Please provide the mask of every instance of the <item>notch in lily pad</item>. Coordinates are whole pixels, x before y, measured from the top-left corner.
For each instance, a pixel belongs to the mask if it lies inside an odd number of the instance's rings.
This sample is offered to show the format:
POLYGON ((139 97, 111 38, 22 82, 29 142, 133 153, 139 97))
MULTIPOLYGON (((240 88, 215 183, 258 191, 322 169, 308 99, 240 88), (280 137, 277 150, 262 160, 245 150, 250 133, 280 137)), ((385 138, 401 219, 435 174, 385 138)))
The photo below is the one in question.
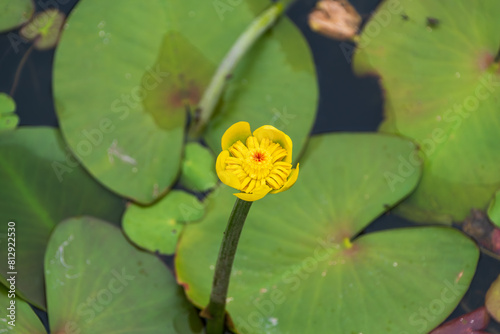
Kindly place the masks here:
POLYGON ((55 47, 59 39, 63 23, 65 19, 65 15, 56 9, 48 9, 46 11, 36 14, 31 21, 20 30, 20 35, 27 40, 34 41, 34 47, 39 50, 46 50, 55 47))

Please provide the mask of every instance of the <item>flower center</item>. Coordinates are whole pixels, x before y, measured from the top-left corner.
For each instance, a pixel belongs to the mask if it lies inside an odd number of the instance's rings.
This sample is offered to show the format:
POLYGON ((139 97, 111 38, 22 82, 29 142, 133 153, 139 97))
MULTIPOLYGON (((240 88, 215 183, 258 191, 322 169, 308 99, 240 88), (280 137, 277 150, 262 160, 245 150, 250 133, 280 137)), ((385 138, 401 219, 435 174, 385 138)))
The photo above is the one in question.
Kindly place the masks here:
POLYGON ((292 164, 282 161, 289 153, 277 143, 275 143, 267 138, 264 138, 259 142, 257 138, 251 136, 246 139, 246 145, 239 141, 234 144, 229 148, 230 156, 226 161, 226 170, 232 172, 239 178, 241 185, 241 190, 247 193, 251 193, 257 188, 263 185, 267 185, 274 189, 279 189, 283 186, 291 172, 292 164))
POLYGON ((255 162, 261 162, 265 160, 265 158, 266 158, 264 153, 262 152, 254 152, 253 156, 252 157, 255 162))

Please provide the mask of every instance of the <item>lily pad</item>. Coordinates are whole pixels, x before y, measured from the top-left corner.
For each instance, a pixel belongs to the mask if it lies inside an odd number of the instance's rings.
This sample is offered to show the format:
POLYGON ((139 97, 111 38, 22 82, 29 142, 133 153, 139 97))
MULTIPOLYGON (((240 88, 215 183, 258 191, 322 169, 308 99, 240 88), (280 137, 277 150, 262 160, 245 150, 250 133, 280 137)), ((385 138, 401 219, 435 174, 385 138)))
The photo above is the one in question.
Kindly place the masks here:
POLYGON ((0 0, 0 33, 13 29, 21 25, 26 22, 31 18, 33 14, 35 9, 34 4, 32 0, 18 0, 14 1, 8 0, 0 0))
MULTIPOLYGON (((57 113, 63 133, 70 146, 92 175, 112 190, 142 204, 148 204, 167 192, 177 178, 181 167, 187 109, 194 110, 217 67, 239 35, 259 12, 263 11, 271 2, 264 0, 244 0, 222 16, 212 2, 189 1, 151 1, 140 6, 131 0, 103 3, 98 0, 87 0, 79 3, 69 17, 56 53, 54 76, 54 89, 57 113)), ((304 145, 314 120, 318 94, 312 57, 305 41, 298 30, 287 18, 283 18, 272 32, 264 35, 239 65, 231 80, 205 137, 212 148, 217 147, 221 135, 234 121, 247 120, 253 125, 272 124, 286 129, 296 144, 297 152, 304 145)))
POLYGON ((202 192, 206 191, 214 187, 218 183, 218 178, 215 172, 215 158, 212 152, 197 142, 187 143, 185 147, 185 156, 182 165, 182 169, 180 181, 183 186, 193 191, 202 192))
MULTIPOLYGON (((397 174, 402 168, 401 157, 413 156, 418 160, 414 145, 403 139, 391 136, 371 134, 337 134, 312 137, 301 161, 301 172, 294 187, 278 196, 268 196, 253 205, 244 227, 236 255, 228 293, 227 308, 236 329, 243 333, 426 333, 446 318, 456 306, 467 289, 474 273, 479 253, 474 243, 458 231, 447 227, 428 227, 399 229, 368 234, 356 237, 371 221, 411 192, 417 183, 420 173, 418 168, 402 182, 391 185, 388 175, 397 174)), ((234 199, 231 188, 222 187, 208 198, 207 215, 201 221, 187 226, 180 240, 175 261, 178 282, 184 286, 189 299, 200 308, 207 304, 218 250, 234 199)))
POLYGON ((63 23, 64 23, 65 15, 56 9, 49 9, 45 11, 36 14, 31 21, 20 30, 20 35, 27 40, 34 40, 34 45, 36 49, 41 50, 51 49, 56 45, 59 39, 63 23))
POLYGON ((500 227, 500 191, 497 191, 492 201, 491 201, 487 211, 489 219, 497 226, 500 227))
MULTIPOLYGON (((92 179, 66 148, 58 129, 43 127, 23 127, 17 130, 0 133, 0 179, 2 185, 0 189, 0 222, 15 222, 16 261, 14 269, 8 268, 8 261, 0 261, 0 281, 7 286, 8 272, 17 271, 16 292, 20 296, 39 308, 45 309, 45 298, 43 274, 43 257, 50 234, 56 225, 65 218, 85 214, 93 215, 117 223, 123 210, 123 200, 108 191, 92 179)), ((0 232, 0 244, 7 245, 7 227, 3 225, 5 229, 0 232)), ((0 258, 7 259, 7 247, 0 247, 0 258)))
POLYGON ((381 78, 381 83, 385 92, 385 120, 379 131, 399 134, 412 138, 419 144, 426 156, 421 182, 414 193, 397 209, 404 217, 421 222, 434 222, 447 223, 464 220, 472 208, 486 209, 488 202, 500 185, 500 157, 498 151, 500 116, 500 80, 496 56, 500 46, 500 36, 496 33, 500 28, 497 14, 500 10, 500 2, 494 0, 474 1, 390 0, 384 2, 364 28, 354 59, 354 69, 359 74, 377 73, 381 78))
POLYGON ((194 308, 187 302, 181 288, 176 285, 173 275, 163 263, 155 256, 139 250, 129 243, 118 228, 107 223, 90 217, 70 219, 58 225, 50 239, 45 258, 45 268, 50 327, 52 333, 180 333, 202 333, 202 326, 194 308))
POLYGON ((178 238, 184 227, 186 222, 196 221, 203 217, 204 211, 204 205, 194 196, 179 190, 173 190, 153 205, 146 207, 131 203, 128 207, 123 217, 123 228, 125 233, 131 241, 140 247, 153 252, 157 251, 162 254, 174 254, 176 247, 178 238))
POLYGON ((12 292, 3 286, 0 286, 0 307, 2 311, 2 315, 0 318, 0 333, 19 333, 42 334, 46 334, 45 328, 37 316, 26 302, 19 298, 13 297, 12 292))
POLYGON ((488 290, 486 294, 485 301, 486 308, 489 314, 498 322, 500 322, 500 275, 492 284, 488 290))
POLYGON ((15 102, 8 94, 4 93, 0 93, 0 131, 11 130, 17 127, 19 121, 19 117, 15 114, 16 106, 15 102))

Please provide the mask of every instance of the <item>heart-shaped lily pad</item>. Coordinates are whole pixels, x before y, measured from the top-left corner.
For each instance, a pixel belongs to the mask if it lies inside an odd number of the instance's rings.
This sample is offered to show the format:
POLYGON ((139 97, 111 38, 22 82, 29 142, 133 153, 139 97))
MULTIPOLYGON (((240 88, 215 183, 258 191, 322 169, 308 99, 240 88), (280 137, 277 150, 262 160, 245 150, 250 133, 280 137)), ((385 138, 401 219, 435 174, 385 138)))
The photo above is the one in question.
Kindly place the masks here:
POLYGON ((498 144, 500 140, 500 76, 495 58, 500 46, 500 22, 496 14, 500 11, 500 2, 493 0, 478 1, 390 0, 384 2, 364 28, 354 60, 354 68, 358 74, 376 73, 380 75, 386 98, 385 105, 386 120, 381 127, 381 131, 401 134, 413 139, 419 144, 426 156, 421 183, 413 194, 397 209, 407 218, 423 222, 430 221, 446 223, 464 220, 472 208, 486 209, 487 203, 500 185, 498 144))
POLYGON ((19 298, 14 297, 13 291, 15 291, 15 284, 12 291, 0 285, 0 309, 2 310, 2 314, 0 317, 0 333, 19 333, 42 334, 46 334, 45 329, 41 322, 31 308, 28 303, 19 298))
POLYGON ((5 93, 0 93, 0 131, 11 130, 17 127, 19 121, 19 117, 14 113, 16 109, 16 105, 14 100, 10 96, 5 93))
POLYGON ((36 49, 43 50, 49 49, 55 47, 59 38, 65 17, 64 14, 56 9, 50 9, 36 14, 31 21, 20 30, 20 35, 27 40, 34 40, 34 45, 36 49))
MULTIPOLYGON (((272 2, 265 0, 246 0, 230 6, 230 13, 222 12, 210 1, 182 0, 148 2, 139 6, 132 0, 104 3, 99 0, 87 0, 79 3, 69 17, 55 58, 54 87, 57 113, 62 130, 70 146, 92 175, 114 191, 143 204, 148 204, 166 192, 175 181, 180 170, 186 120, 186 109, 194 111, 215 70, 238 37, 250 22, 272 2)), ((261 38, 246 57, 242 60, 232 78, 205 136, 212 148, 218 147, 221 135, 234 121, 247 120, 255 127, 271 123, 286 129, 296 144, 297 152, 302 147, 313 124, 317 100, 317 91, 313 61, 307 45, 300 33, 287 18, 283 18, 275 29, 261 38)))
POLYGON ((158 252, 164 254, 174 254, 177 242, 186 222, 196 221, 203 217, 204 211, 203 204, 194 196, 179 190, 173 190, 153 205, 146 207, 131 203, 128 207, 123 217, 123 227, 124 231, 131 241, 139 246, 152 252, 158 252))
POLYGON ((6 285, 7 272, 17 271, 16 292, 35 306, 45 309, 45 300, 43 274, 43 257, 50 234, 57 223, 68 217, 85 214, 93 215, 117 223, 123 210, 123 200, 108 191, 91 178, 66 148, 58 129, 44 127, 22 128, 0 134, 0 211, 0 220, 5 229, 0 232, 0 243, 6 247, 0 247, 0 258, 8 259, 7 238, 7 222, 15 222, 16 259, 15 270, 9 269, 7 261, 0 261, 0 281, 6 285))
POLYGON ((13 29, 21 25, 27 21, 31 18, 35 9, 33 0, 18 0, 14 1, 8 0, 0 0, 0 33, 13 29))
MULTIPOLYGON (((420 173, 418 169, 403 182, 391 185, 388 175, 393 175, 401 169, 401 157, 413 156, 416 152, 413 144, 401 138, 372 134, 336 134, 312 137, 301 163, 301 171, 295 186, 282 194, 266 197, 253 205, 244 227, 236 255, 229 288, 227 308, 236 329, 241 333, 424 333, 436 326, 453 310, 467 289, 474 273, 479 253, 474 243, 456 230, 446 227, 431 227, 400 229, 369 234, 355 238, 372 220, 406 196, 416 186, 420 173)), ((223 187, 209 197, 206 217, 199 223, 189 224, 181 237, 175 262, 179 281, 185 288, 189 299, 200 307, 207 305, 217 255, 223 232, 235 198, 232 189, 223 187)))
POLYGON ((199 192, 207 191, 215 186, 218 182, 218 178, 215 172, 215 158, 212 152, 208 149, 196 142, 186 143, 184 159, 182 163, 182 169, 180 181, 183 186, 191 190, 199 192))
POLYGON ((155 256, 139 250, 129 243, 118 228, 99 220, 88 217, 70 219, 58 225, 50 239, 45 259, 46 284, 50 326, 52 333, 160 333, 202 333, 202 326, 194 308, 187 302, 181 288, 176 285, 174 277, 165 265, 155 256))

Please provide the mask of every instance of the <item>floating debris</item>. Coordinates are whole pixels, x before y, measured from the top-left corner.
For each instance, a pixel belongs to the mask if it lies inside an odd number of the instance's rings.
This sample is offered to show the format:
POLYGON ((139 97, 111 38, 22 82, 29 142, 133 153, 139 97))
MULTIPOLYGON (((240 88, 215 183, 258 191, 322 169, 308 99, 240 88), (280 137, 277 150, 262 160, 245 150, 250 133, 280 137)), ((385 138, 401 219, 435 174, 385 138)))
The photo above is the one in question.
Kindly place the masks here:
POLYGON ((312 30, 320 33, 328 37, 339 40, 353 40, 357 35, 361 22, 361 17, 350 3, 346 0, 320 0, 317 4, 316 8, 309 14, 309 25, 312 30))
POLYGON ((439 25, 440 21, 439 19, 431 17, 427 17, 427 26, 431 28, 435 28, 439 25))

